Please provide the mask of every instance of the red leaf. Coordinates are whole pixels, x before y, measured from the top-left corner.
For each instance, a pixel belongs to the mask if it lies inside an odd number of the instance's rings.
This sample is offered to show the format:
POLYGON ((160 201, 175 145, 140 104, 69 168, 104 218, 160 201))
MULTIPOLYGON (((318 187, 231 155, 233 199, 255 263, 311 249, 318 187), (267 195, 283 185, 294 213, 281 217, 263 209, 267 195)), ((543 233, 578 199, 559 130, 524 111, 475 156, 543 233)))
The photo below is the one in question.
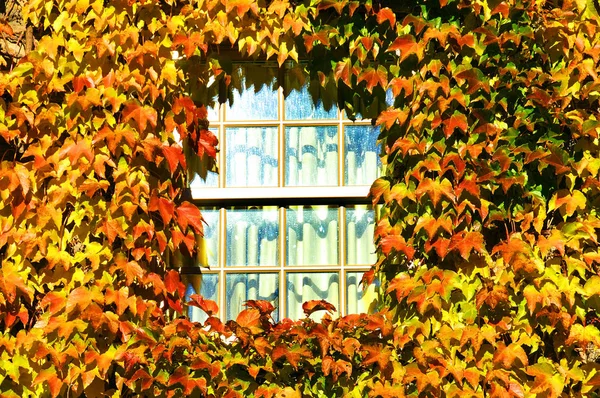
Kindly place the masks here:
POLYGON ((327 312, 332 313, 336 312, 335 306, 325 300, 311 300, 303 303, 302 307, 305 314, 308 317, 313 313, 317 311, 324 310, 329 311, 327 312))
POLYGON ((156 211, 158 210, 165 225, 170 222, 173 216, 175 209, 175 207, 172 201, 168 199, 162 197, 152 196, 149 206, 149 211, 156 211))
POLYGON ((202 217, 199 209, 194 205, 188 202, 184 202, 176 210, 178 218, 177 220, 182 229, 184 230, 187 228, 188 224, 193 227, 194 231, 198 234, 202 234, 203 232, 202 217))
POLYGON ((150 107, 142 106, 135 101, 131 101, 126 104, 122 112, 123 118, 123 122, 127 122, 132 119, 137 122, 137 126, 140 132, 144 132, 149 122, 152 127, 157 127, 157 114, 156 110, 150 107))
POLYGON ((185 285, 181 281, 179 273, 175 270, 170 270, 166 273, 164 282, 167 292, 174 294, 174 293, 178 292, 181 297, 183 297, 185 292, 185 285))
POLYGON ((187 304, 189 305, 197 307, 204 311, 208 316, 218 315, 219 310, 217 303, 211 300, 206 300, 200 295, 196 294, 192 294, 190 297, 191 301, 187 304))
POLYGON ((172 176, 180 163, 182 168, 186 168, 186 161, 185 156, 182 149, 179 145, 168 146, 164 145, 166 146, 162 146, 162 150, 166 160, 167 160, 171 174, 172 176))
POLYGON ((205 153, 212 158, 216 158, 218 139, 210 130, 202 129, 200 132, 200 136, 198 140, 198 149, 197 153, 201 158, 205 153))

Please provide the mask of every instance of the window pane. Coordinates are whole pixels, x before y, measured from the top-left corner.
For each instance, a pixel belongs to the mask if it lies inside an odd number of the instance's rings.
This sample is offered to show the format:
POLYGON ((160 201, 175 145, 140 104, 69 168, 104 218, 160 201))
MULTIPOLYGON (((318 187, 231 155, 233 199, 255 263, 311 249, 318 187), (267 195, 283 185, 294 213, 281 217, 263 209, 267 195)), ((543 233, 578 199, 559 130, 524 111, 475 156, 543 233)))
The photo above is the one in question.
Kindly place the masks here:
POLYGON ((375 308, 373 308, 376 304, 376 294, 375 290, 378 285, 378 281, 375 281, 364 290, 361 282, 364 272, 349 272, 346 274, 347 298, 347 304, 346 313, 349 314, 370 313, 374 312, 375 308))
POLYGON ((204 266, 214 266, 218 265, 218 259, 219 237, 218 229, 219 219, 219 210, 201 209, 201 214, 205 222, 204 227, 204 235, 199 242, 198 253, 199 265, 204 266))
POLYGON ((373 265, 376 261, 375 246, 373 242, 375 222, 374 212, 370 205, 357 205, 352 208, 347 208, 346 213, 346 261, 348 265, 373 265))
POLYGON ((287 265, 335 265, 339 263, 338 250, 338 209, 325 206, 292 206, 287 211, 286 223, 287 241, 287 265))
MULTIPOLYGON (((203 298, 214 301, 218 303, 218 281, 219 277, 218 274, 198 274, 196 275, 184 275, 184 280, 187 280, 186 296, 186 300, 189 300, 192 294, 200 294, 203 298)), ((196 307, 190 306, 188 310, 188 315, 192 321, 203 323, 208 317, 204 311, 196 307)))
MULTIPOLYGON (((276 307, 278 307, 279 287, 279 279, 277 273, 246 273, 242 274, 226 274, 226 320, 235 319, 240 312, 247 307, 243 304, 248 300, 263 300, 271 302, 276 307)), ((274 320, 278 320, 279 316, 277 308, 272 315, 274 320)))
MULTIPOLYGON (((310 300, 319 300, 323 299, 334 305, 338 310, 339 306, 339 277, 338 273, 315 273, 287 273, 286 277, 287 293, 287 299, 286 306, 287 312, 286 316, 292 319, 300 319, 305 317, 302 307, 303 303, 310 300)), ((320 318, 325 312, 320 311, 314 314, 312 318, 320 318)))
POLYGON ((371 185, 380 174, 381 162, 378 155, 379 149, 376 143, 380 128, 366 125, 353 125, 345 127, 345 185, 371 185))
POLYGON ((273 266, 278 265, 278 240, 279 232, 277 207, 273 206, 250 209, 232 210, 228 210, 226 214, 227 223, 227 266, 254 266, 258 265, 273 266))
POLYGON ((314 127, 286 127, 286 185, 297 186, 338 185, 338 131, 337 126, 324 126, 314 127))
POLYGON ((255 127, 251 128, 226 128, 226 186, 277 186, 278 176, 277 143, 277 127, 255 127))
POLYGON ((308 91, 307 87, 303 87, 301 91, 295 90, 292 91, 285 100, 285 120, 318 119, 337 119, 337 108, 333 107, 328 111, 326 111, 320 99, 316 102, 316 107, 313 103, 313 99, 308 91))
MULTIPOLYGON (((241 93, 237 90, 233 90, 233 103, 226 108, 226 120, 276 120, 278 117, 278 104, 277 91, 263 84, 257 92, 253 84, 248 88, 243 89, 241 93)), ((242 84, 245 88, 245 83, 243 78, 242 84)))

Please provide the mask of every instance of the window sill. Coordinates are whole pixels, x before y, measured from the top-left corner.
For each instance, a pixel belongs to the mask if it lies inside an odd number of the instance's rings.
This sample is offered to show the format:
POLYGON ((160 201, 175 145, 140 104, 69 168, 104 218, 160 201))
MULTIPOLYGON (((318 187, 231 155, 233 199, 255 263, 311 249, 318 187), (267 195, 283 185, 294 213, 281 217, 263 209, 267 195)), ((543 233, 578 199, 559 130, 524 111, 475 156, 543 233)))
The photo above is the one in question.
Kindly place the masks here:
POLYGON ((332 186, 330 187, 258 187, 214 188, 191 188, 192 199, 202 205, 217 205, 221 206, 234 205, 278 205, 282 206, 286 205, 334 204, 338 205, 353 204, 366 204, 371 202, 367 197, 371 186, 344 186, 340 187, 332 186))

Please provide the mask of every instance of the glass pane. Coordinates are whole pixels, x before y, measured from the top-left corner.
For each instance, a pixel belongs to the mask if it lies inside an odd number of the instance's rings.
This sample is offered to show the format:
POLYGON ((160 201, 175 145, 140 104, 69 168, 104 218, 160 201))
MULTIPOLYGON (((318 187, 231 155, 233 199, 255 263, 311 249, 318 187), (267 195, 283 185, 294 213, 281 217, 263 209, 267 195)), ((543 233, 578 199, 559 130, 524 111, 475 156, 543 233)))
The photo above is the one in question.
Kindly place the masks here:
POLYGON ((382 165, 378 155, 379 153, 379 148, 376 141, 379 134, 379 127, 364 125, 353 125, 345 127, 345 185, 371 185, 380 174, 382 165))
POLYGON ((339 263, 338 248, 338 209, 325 206, 291 206, 287 211, 286 224, 287 240, 286 238, 287 265, 335 265, 339 263))
POLYGON ((255 127, 251 128, 226 128, 226 186, 249 186, 253 187, 266 186, 277 186, 278 178, 277 137, 277 127, 255 127))
POLYGON ((303 87, 301 91, 295 90, 292 91, 285 100, 285 120, 318 119, 337 119, 337 108, 333 107, 328 111, 326 111, 320 99, 316 102, 316 107, 313 103, 313 99, 308 91, 307 87, 303 87))
POLYGON ((376 288, 379 282, 376 280, 364 290, 361 283, 364 272, 347 272, 346 277, 347 300, 346 313, 348 314, 371 313, 375 312, 376 300, 377 296, 376 292, 376 288))
POLYGON ((204 266, 214 266, 218 265, 218 259, 219 237, 218 229, 219 219, 219 210, 200 209, 204 222, 204 236, 198 241, 198 252, 197 256, 199 265, 204 266))
POLYGON ((375 263, 377 259, 375 252, 375 246, 373 242, 375 222, 374 212, 370 205, 358 205, 352 208, 347 208, 346 213, 346 261, 348 265, 371 265, 375 263))
MULTIPOLYGON (((226 320, 235 319, 240 312, 247 307, 243 304, 248 300, 263 300, 271 302, 276 308, 278 307, 279 289, 279 279, 277 273, 246 273, 242 274, 226 274, 226 320)), ((277 321, 279 317, 277 309, 272 313, 273 319, 277 321)))
MULTIPOLYGON (((287 293, 286 310, 287 308, 287 317, 295 320, 300 319, 305 317, 302 307, 303 303, 310 300, 319 300, 323 299, 334 305, 339 310, 339 277, 338 273, 315 273, 288 273, 286 277, 287 293)), ((320 311, 312 315, 312 318, 317 319, 321 318, 326 312, 320 311)))
MULTIPOLYGON (((218 303, 218 281, 219 277, 218 274, 199 274, 191 275, 183 275, 183 279, 187 282, 186 295, 186 300, 189 300, 192 294, 200 294, 203 298, 214 301, 218 303)), ((188 315, 191 321, 203 323, 208 317, 206 313, 199 308, 190 306, 188 310, 188 315)))
POLYGON ((286 173, 285 184, 291 186, 309 186, 338 185, 338 131, 337 126, 324 126, 314 127, 286 127, 286 173))
POLYGON ((278 210, 276 206, 269 206, 269 207, 249 209, 232 210, 228 210, 226 214, 227 223, 227 266, 254 266, 258 265, 273 266, 278 265, 278 238, 279 234, 278 217, 278 210))
MULTIPOLYGON (((233 103, 226 108, 226 120, 277 120, 278 116, 278 104, 277 91, 263 84, 257 92, 252 84, 250 87, 243 89, 241 93, 237 90, 233 90, 233 103)), ((242 86, 245 87, 245 79, 242 79, 242 86)))

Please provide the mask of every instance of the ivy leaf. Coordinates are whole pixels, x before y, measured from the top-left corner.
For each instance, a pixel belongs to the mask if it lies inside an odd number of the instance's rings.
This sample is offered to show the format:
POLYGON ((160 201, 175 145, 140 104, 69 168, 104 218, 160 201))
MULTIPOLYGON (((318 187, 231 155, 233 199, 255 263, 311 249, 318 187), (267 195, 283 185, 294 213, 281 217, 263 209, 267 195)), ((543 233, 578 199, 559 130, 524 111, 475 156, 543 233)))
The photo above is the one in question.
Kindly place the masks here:
POLYGON ((164 145, 162 148, 163 153, 168 164, 172 176, 177 169, 180 164, 182 168, 186 168, 186 160, 182 148, 178 145, 174 145, 168 146, 164 145))
POLYGON ((336 312, 335 306, 325 300, 311 300, 303 303, 302 307, 306 317, 308 317, 317 311, 324 310, 330 313, 336 312))
POLYGON ((202 217, 199 209, 194 205, 188 202, 184 202, 176 209, 177 215, 177 222, 184 231, 188 225, 192 226, 196 234, 202 234, 203 232, 202 217))
POLYGON ((397 121, 401 126, 406 121, 409 115, 409 112, 405 110, 393 109, 391 110, 383 111, 377 119, 377 125, 385 125, 386 129, 390 129, 397 121))
POLYGON ((275 309, 275 308, 271 302, 263 300, 247 300, 245 303, 246 306, 250 308, 254 308, 258 310, 262 316, 270 316, 271 314, 275 309))
POLYGON ((157 113, 155 109, 145 106, 141 105, 136 101, 130 101, 124 105, 125 107, 122 112, 123 118, 123 122, 127 122, 133 120, 137 123, 138 131, 143 133, 146 129, 149 122, 152 127, 157 127, 157 113))
POLYGON ((47 382, 50 390, 50 392, 53 398, 57 397, 60 393, 61 390, 64 383, 58 376, 56 369, 48 368, 49 369, 44 369, 40 371, 34 380, 32 384, 36 385, 43 382, 47 382))
POLYGON ((396 22, 396 18, 395 14, 390 8, 386 7, 384 7, 377 12, 377 23, 381 25, 382 24, 387 21, 390 25, 391 27, 395 27, 396 22))
POLYGON ((372 92, 373 88, 378 85, 384 88, 387 86, 388 80, 388 71, 382 66, 380 66, 376 69, 370 67, 366 69, 358 75, 358 84, 365 80, 367 89, 370 92, 372 92))
POLYGON ((218 315, 219 310, 217 304, 213 301, 204 299, 201 295, 195 294, 190 295, 190 301, 188 304, 199 308, 205 312, 209 317, 214 315, 218 315))
POLYGON ((389 254, 393 248, 396 252, 405 254, 408 260, 412 260, 416 251, 412 244, 407 243, 403 237, 399 235, 388 235, 379 240, 379 246, 383 254, 389 254))
POLYGON ((453 189, 452 184, 449 180, 445 178, 441 181, 437 180, 433 180, 430 178, 424 178, 419 184, 415 192, 417 199, 420 199, 423 195, 427 194, 431 200, 434 206, 437 206, 443 195, 447 198, 452 202, 454 202, 456 198, 453 189))
POLYGON ((400 52, 400 59, 401 63, 405 59, 412 54, 416 54, 418 47, 417 43, 414 36, 410 35, 405 35, 397 38, 394 41, 389 47, 387 51, 390 52, 400 52))
POLYGON ((263 332, 262 325, 261 317, 261 313, 257 309, 253 308, 242 310, 236 319, 236 323, 242 328, 246 328, 253 334, 258 334, 263 332))
POLYGON ((499 364, 505 369, 510 369, 513 365, 517 359, 521 362, 515 366, 528 366, 528 359, 527 355, 523 349, 520 345, 516 343, 512 343, 507 346, 502 342, 499 342, 493 360, 495 364, 499 364))
POLYGON ((277 345, 272 351, 271 355, 273 362, 275 362, 283 357, 296 369, 298 369, 298 364, 301 360, 306 359, 312 358, 312 353, 305 347, 295 343, 292 347, 288 347, 283 345, 277 345))

